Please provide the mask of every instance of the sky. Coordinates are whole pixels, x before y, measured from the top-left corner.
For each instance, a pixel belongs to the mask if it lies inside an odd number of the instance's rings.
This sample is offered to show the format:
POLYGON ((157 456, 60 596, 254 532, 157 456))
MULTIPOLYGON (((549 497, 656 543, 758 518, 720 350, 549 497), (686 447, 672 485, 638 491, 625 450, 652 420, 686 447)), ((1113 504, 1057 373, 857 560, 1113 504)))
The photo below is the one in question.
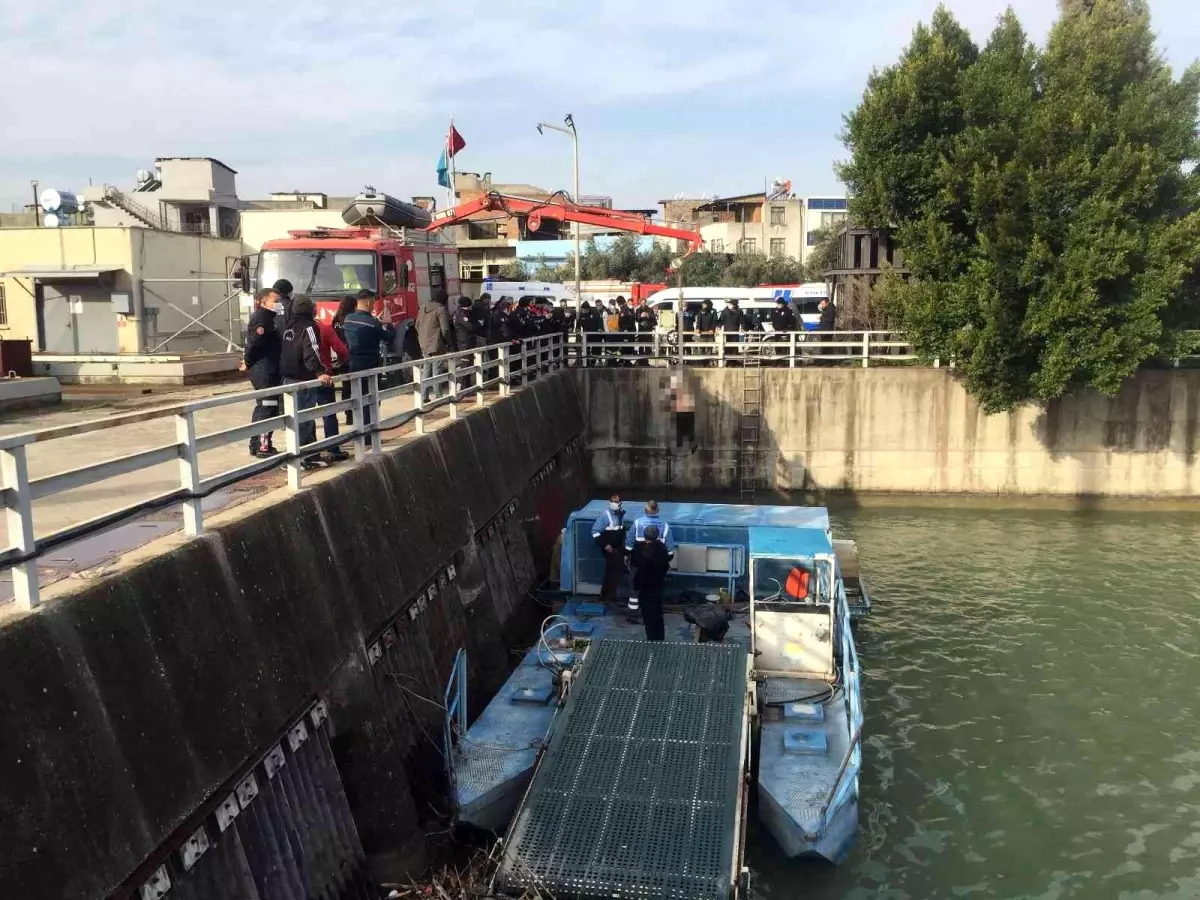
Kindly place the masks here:
MULTIPOLYGON (((245 199, 296 189, 344 196, 369 184, 398 196, 438 194, 435 169, 451 116, 467 144, 457 159, 459 171, 492 172, 494 180, 571 190, 570 138, 534 127, 573 114, 580 137, 582 194, 612 196, 620 207, 650 207, 669 196, 729 195, 762 190, 764 181, 783 176, 801 196, 842 195, 833 165, 845 152, 837 136, 845 113, 857 104, 870 70, 896 60, 917 22, 930 20, 936 0, 765 0, 749 5, 719 0, 524 0, 353 0, 211 0, 189 4, 147 0, 0 0, 0 115, 6 125, 0 149, 0 210, 30 201, 32 178, 47 187, 80 191, 90 181, 131 189, 136 171, 160 156, 214 156, 238 171, 238 194, 245 199)), ((1200 55, 1200 1, 1149 0, 1161 49, 1177 72, 1200 55)), ((1002 0, 948 0, 952 11, 982 43, 1006 5, 1002 0)), ((1043 42, 1056 12, 1054 0, 1013 0, 1012 5, 1034 41, 1043 42)))

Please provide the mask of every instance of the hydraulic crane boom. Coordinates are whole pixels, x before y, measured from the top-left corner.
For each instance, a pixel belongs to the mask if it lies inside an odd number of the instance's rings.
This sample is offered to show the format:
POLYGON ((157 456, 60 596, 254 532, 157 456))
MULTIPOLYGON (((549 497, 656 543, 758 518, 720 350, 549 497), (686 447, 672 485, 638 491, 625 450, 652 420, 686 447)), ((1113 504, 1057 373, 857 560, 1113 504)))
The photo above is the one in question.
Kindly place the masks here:
POLYGON ((476 199, 434 214, 432 223, 423 230, 434 231, 450 225, 458 224, 481 212, 503 212, 509 215, 526 215, 527 227, 532 231, 540 230, 542 219, 592 225, 627 232, 672 238, 688 242, 688 255, 702 248, 702 237, 698 232, 656 224, 641 215, 575 204, 558 193, 546 200, 537 200, 491 192, 476 199))

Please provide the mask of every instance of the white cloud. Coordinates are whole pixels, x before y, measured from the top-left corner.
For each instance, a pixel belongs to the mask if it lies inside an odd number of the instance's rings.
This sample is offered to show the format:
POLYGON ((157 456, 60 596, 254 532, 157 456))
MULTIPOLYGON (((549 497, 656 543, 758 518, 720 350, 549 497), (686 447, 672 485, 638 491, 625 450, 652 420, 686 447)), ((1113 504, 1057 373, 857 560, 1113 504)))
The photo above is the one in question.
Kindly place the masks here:
MULTIPOLYGON (((326 0, 208 0, 203 4, 165 4, 158 0, 0 0, 5 29, 0 36, 0 114, 7 126, 0 156, 0 198, 23 199, 31 176, 76 188, 88 176, 127 184, 133 171, 156 155, 214 155, 241 171, 240 192, 248 196, 283 187, 352 191, 368 180, 397 193, 431 192, 433 165, 449 114, 457 114, 469 143, 471 168, 492 169, 502 180, 546 179, 551 187, 569 184, 564 152, 528 134, 536 119, 575 111, 592 165, 587 189, 645 201, 691 186, 681 181, 748 182, 798 166, 828 182, 829 161, 812 158, 811 147, 826 148, 871 68, 894 60, 918 20, 929 20, 936 0, 864 0, 846 5, 804 0, 767 0, 749 7, 719 0, 605 0, 576 4, 483 0, 334 3, 326 0), (725 134, 721 110, 754 111, 762 129, 725 134)), ((1172 60, 1200 56, 1200 31, 1189 0, 1161 0, 1153 5, 1172 60)), ((1003 0, 953 0, 950 7, 982 41, 1003 8, 1003 0)), ((1013 6, 1035 39, 1042 40, 1054 14, 1053 0, 1014 0, 1013 6)))

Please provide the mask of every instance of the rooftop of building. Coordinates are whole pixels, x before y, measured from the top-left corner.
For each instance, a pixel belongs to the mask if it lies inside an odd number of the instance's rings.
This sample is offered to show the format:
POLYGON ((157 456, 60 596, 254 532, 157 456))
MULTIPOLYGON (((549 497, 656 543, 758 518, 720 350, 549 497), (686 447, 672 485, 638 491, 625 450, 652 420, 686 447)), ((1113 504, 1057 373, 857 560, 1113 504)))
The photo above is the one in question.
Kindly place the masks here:
POLYGON ((206 161, 222 167, 233 174, 237 174, 237 171, 220 161, 212 157, 168 156, 170 157, 157 157, 154 162, 159 163, 166 161, 206 161))

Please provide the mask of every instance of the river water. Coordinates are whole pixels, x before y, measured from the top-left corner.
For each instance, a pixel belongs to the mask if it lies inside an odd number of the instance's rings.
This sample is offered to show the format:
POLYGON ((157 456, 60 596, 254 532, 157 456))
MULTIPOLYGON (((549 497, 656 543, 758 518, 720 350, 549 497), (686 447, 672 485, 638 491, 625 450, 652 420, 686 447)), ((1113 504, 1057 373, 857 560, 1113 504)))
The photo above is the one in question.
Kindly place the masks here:
POLYGON ((835 535, 856 538, 876 610, 857 632, 864 673, 866 714, 860 838, 842 867, 783 860, 765 833, 753 834, 749 854, 759 898, 1025 898, 1047 900, 1066 898, 1200 898, 1200 720, 1195 716, 1200 676, 1200 516, 1193 513, 879 507, 834 507, 835 535))

